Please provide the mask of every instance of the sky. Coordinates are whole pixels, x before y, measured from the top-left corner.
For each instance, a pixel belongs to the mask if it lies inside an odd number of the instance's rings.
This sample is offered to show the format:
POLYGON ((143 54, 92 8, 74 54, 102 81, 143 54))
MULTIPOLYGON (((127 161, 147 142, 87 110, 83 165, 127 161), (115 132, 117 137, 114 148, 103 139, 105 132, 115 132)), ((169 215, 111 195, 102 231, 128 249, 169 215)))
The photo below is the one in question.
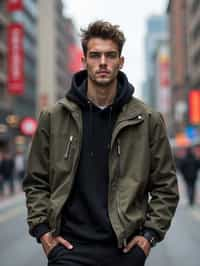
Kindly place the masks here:
POLYGON ((151 1, 145 0, 97 0, 63 0, 65 7, 65 14, 70 15, 74 19, 77 30, 80 32, 80 27, 86 27, 89 23, 98 19, 106 20, 115 24, 120 25, 120 29, 125 33, 126 41, 122 54, 125 58, 125 64, 123 70, 127 75, 129 80, 135 87, 135 95, 141 98, 141 91, 142 83, 145 78, 144 47, 144 38, 146 31, 146 24, 147 18, 151 15, 162 15, 166 10, 168 0, 155 0, 151 1))

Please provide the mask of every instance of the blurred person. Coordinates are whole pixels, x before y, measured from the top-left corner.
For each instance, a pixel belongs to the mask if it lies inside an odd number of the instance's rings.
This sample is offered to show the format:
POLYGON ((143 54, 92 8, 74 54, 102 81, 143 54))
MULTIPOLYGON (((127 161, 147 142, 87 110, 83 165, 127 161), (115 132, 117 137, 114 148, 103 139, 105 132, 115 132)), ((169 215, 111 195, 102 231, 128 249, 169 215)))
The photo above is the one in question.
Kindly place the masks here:
POLYGON ((21 183, 24 177, 25 171, 25 160, 23 152, 19 151, 18 151, 15 156, 15 173, 17 177, 20 182, 21 183))
POLYGON ((180 160, 179 165, 180 172, 182 173, 186 186, 187 193, 190 206, 191 204, 192 206, 195 202, 195 200, 196 190, 195 190, 197 178, 198 176, 198 172, 200 168, 200 161, 198 160, 197 159, 194 154, 191 147, 189 147, 186 152, 186 155, 180 160))
POLYGON ((96 21, 82 31, 82 44, 84 55, 82 59, 85 69, 74 75, 70 91, 54 106, 42 112, 39 119, 39 125, 33 140, 29 156, 27 170, 23 184, 26 195, 28 212, 28 221, 30 233, 41 243, 48 260, 48 266, 62 265, 75 266, 85 265, 120 266, 143 265, 152 247, 165 236, 175 212, 178 200, 178 189, 174 163, 171 152, 162 115, 154 111, 138 99, 132 96, 134 89, 121 69, 124 63, 124 58, 121 53, 125 38, 123 32, 119 30, 118 26, 102 21, 96 21))
POLYGON ((3 171, 4 179, 6 184, 8 185, 9 191, 10 194, 13 195, 15 191, 14 184, 14 160, 10 152, 5 152, 5 153, 3 157, 2 167, 3 171))
POLYGON ((4 193, 4 180, 3 169, 2 165, 3 167, 3 154, 4 153, 0 152, 0 197, 3 197, 4 193))

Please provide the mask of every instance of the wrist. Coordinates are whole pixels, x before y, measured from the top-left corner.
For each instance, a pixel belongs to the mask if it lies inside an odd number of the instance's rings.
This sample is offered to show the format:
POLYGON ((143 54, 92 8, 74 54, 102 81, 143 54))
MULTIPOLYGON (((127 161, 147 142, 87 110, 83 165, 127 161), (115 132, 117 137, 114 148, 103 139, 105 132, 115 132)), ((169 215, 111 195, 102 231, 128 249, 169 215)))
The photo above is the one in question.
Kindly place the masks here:
POLYGON ((41 243, 46 242, 48 242, 50 240, 51 236, 50 232, 48 232, 44 233, 44 234, 40 236, 40 241, 41 243))
POLYGON ((150 247, 154 247, 156 245, 157 241, 156 237, 149 232, 147 231, 146 230, 143 234, 143 237, 149 242, 150 246, 150 247))

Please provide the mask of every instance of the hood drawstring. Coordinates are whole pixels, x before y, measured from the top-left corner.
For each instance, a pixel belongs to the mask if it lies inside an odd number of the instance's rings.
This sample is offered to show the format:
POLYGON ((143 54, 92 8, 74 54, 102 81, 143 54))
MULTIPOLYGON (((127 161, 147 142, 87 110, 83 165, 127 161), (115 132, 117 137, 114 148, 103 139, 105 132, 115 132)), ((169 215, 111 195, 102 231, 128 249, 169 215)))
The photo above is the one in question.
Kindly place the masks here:
MULTIPOLYGON (((89 108, 89 134, 90 140, 92 139, 94 132, 93 117, 93 107, 92 103, 88 100, 89 108)), ((89 150, 90 156, 93 157, 94 155, 94 151, 92 149, 92 145, 90 145, 89 150)))
POLYGON ((111 105, 109 108, 109 113, 108 126, 108 130, 109 134, 107 136, 107 146, 108 150, 110 150, 110 146, 112 134, 111 132, 112 128, 112 114, 113 108, 111 105))

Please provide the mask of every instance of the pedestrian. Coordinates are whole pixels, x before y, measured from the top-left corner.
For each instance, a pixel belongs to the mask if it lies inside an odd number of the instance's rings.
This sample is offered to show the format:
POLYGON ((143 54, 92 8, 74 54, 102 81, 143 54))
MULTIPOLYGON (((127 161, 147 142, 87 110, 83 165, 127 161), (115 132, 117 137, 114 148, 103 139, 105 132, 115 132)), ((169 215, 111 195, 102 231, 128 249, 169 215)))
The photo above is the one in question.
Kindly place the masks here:
POLYGON ((8 187, 10 195, 13 195, 15 191, 14 182, 14 160, 10 152, 6 151, 4 154, 4 156, 2 164, 3 174, 4 176, 4 180, 8 187))
POLYGON ((191 147, 188 147, 186 154, 180 161, 179 166, 180 172, 182 173, 186 186, 187 193, 188 197, 189 204, 192 205, 195 203, 196 189, 196 183, 198 175, 198 171, 200 170, 200 161, 198 161, 193 152, 191 147))
POLYGON ((39 125, 34 137, 28 161, 28 166, 23 185, 27 200, 28 220, 31 235, 37 238, 42 245, 50 266, 64 265, 71 266, 89 265, 94 266, 122 265, 127 266, 139 266, 144 264, 152 246, 163 239, 173 217, 178 201, 178 190, 174 164, 162 116, 151 109, 138 99, 132 96, 134 89, 121 69, 124 63, 124 58, 121 53, 125 38, 123 33, 117 26, 105 21, 97 21, 90 24, 86 30, 82 29, 82 45, 84 55, 82 59, 85 69, 75 74, 73 78, 71 88, 65 97, 52 107, 42 112, 39 119, 39 125))
POLYGON ((21 151, 17 151, 16 155, 15 156, 15 162, 14 160, 15 166, 15 170, 16 176, 18 179, 20 183, 20 186, 24 177, 25 171, 25 157, 23 152, 21 151))
POLYGON ((3 166, 2 168, 3 164, 3 154, 0 150, 0 199, 3 198, 4 194, 4 179, 3 166))

